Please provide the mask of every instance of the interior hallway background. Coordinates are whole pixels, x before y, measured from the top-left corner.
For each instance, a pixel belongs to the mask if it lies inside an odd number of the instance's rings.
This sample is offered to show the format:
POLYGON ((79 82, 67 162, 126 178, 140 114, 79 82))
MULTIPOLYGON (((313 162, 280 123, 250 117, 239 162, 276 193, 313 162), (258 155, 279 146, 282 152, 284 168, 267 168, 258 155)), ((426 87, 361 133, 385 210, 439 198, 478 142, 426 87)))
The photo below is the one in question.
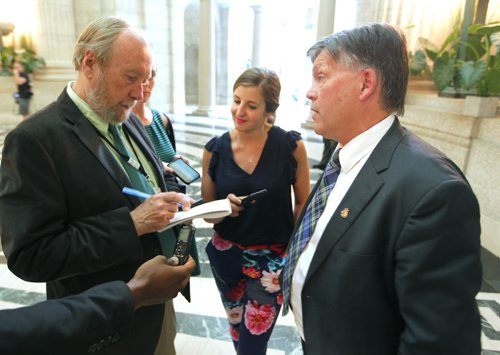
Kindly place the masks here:
MULTIPOLYGON (((243 69, 255 65, 267 66, 277 71, 282 80, 283 89, 277 124, 285 128, 294 128, 305 134, 311 166, 320 158, 322 146, 321 139, 312 132, 307 120, 308 110, 304 94, 310 83, 310 64, 304 53, 317 38, 341 28, 368 21, 385 21, 405 27, 410 46, 415 46, 419 36, 430 38, 439 44, 452 26, 454 10, 467 0, 430 1, 355 0, 351 1, 315 0, 306 2, 297 0, 250 1, 234 0, 103 0, 87 1, 65 0, 18 0, 13 4, 2 4, 1 17, 13 10, 7 19, 16 21, 19 13, 31 27, 30 37, 39 55, 46 59, 47 66, 35 74, 33 108, 39 109, 56 98, 67 81, 75 78, 71 63, 71 53, 77 35, 88 22, 103 15, 117 15, 146 30, 152 39, 159 70, 158 84, 151 105, 175 114, 175 129, 183 134, 180 152, 198 162, 204 142, 230 125, 228 104, 232 94, 232 82, 243 69)), ((497 160, 500 155, 500 117, 486 118, 463 115, 463 99, 439 99, 430 83, 413 81, 410 88, 404 124, 450 156, 463 169, 477 194, 481 204, 484 280, 480 302, 483 324, 485 354, 500 354, 500 309, 497 296, 500 288, 500 188, 500 165, 497 160)), ((217 353, 206 350, 217 344, 225 345, 226 323, 219 299, 209 296, 190 305, 178 305, 180 323, 186 324, 178 340, 201 347, 203 353, 217 353)), ((44 284, 25 284, 7 271, 5 264, 0 264, 0 307, 13 307, 30 303, 44 298, 44 284)), ((6 132, 21 119, 13 114, 15 107, 11 96, 14 89, 11 77, 0 77, 0 146, 6 132)), ((292 321, 282 319, 270 346, 286 353, 298 352, 298 342, 292 321), (291 347, 282 347, 285 339, 290 341, 291 347), (288 335, 281 337, 281 330, 288 335)), ((206 272, 192 284, 203 294, 214 283, 206 272)), ((489 0, 488 21, 500 18, 500 0, 489 0)), ((210 226, 201 225, 197 236, 203 250, 203 241, 211 232, 210 226)), ((312 171, 312 185, 320 171, 312 171)), ((21 22, 15 31, 24 31, 21 22)), ((6 45, 12 35, 3 38, 6 45)), ((197 195, 196 184, 191 192, 197 195)))
MULTIPOLYGON (((485 23, 500 20, 500 0, 449 0, 445 1, 423 0, 313 0, 309 1, 291 0, 101 0, 86 1, 65 0, 17 0, 13 2, 3 2, 0 21, 9 21, 17 25, 13 33, 2 37, 5 45, 19 45, 23 33, 39 55, 46 60, 46 67, 35 72, 34 80, 49 84, 57 80, 65 82, 74 78, 71 58, 77 35, 92 19, 105 15, 119 16, 146 31, 152 42, 158 69, 157 84, 151 100, 152 106, 166 112, 207 116, 226 115, 225 105, 229 104, 232 94, 232 83, 243 70, 251 66, 266 66, 277 72, 282 82, 281 108, 277 114, 298 116, 307 125, 308 109, 305 93, 310 83, 311 63, 304 53, 317 39, 333 32, 362 23, 377 21, 387 22, 404 28, 410 49, 414 53, 420 37, 428 38, 437 44, 442 43, 453 28, 456 20, 466 15, 464 10, 472 5, 483 14, 485 23)), ((444 152, 460 166, 473 186, 480 202, 483 246, 496 257, 500 256, 500 188, 500 165, 497 158, 500 154, 500 119, 464 115, 464 99, 439 99, 431 82, 413 79, 409 88, 430 90, 430 95, 409 97, 403 122, 416 133, 444 152)), ((33 105, 40 107, 53 100, 53 93, 42 89, 36 94, 33 105)), ((4 104, 10 110, 12 85, 6 89, 0 88, 0 112, 4 104)))

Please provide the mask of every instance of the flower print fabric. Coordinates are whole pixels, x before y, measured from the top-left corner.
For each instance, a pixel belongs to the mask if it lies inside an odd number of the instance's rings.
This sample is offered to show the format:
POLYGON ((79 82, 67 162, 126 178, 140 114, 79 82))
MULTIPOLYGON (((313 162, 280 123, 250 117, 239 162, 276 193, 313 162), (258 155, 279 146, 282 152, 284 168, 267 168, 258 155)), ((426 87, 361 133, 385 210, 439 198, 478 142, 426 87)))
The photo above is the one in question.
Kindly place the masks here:
POLYGON ((225 308, 228 319, 231 324, 238 324, 241 322, 243 313, 243 306, 237 306, 235 307, 231 307, 233 308, 227 307, 225 308))
POLYGON ((245 317, 245 326, 247 327, 251 334, 258 335, 265 333, 274 324, 274 320, 276 313, 276 309, 267 304, 261 306, 260 307, 256 301, 248 301, 246 306, 245 317))
POLYGON ((240 347, 247 353, 258 354, 265 354, 268 341, 277 318, 283 301, 279 281, 279 277, 285 261, 284 255, 286 246, 281 244, 267 247, 262 246, 252 249, 243 247, 235 243, 230 242, 222 238, 216 233, 207 245, 206 249, 214 276, 228 319, 230 333, 236 350, 240 347))
POLYGON ((232 243, 223 239, 217 235, 214 235, 211 241, 214 246, 217 250, 222 251, 230 249, 232 247, 232 243))
POLYGON ((241 299, 245 290, 246 282, 247 281, 243 279, 241 280, 240 280, 237 286, 233 288, 232 288, 225 294, 227 298, 228 298, 232 301, 237 301, 241 299))
POLYGON ((239 333, 237 329, 232 327, 229 328, 231 337, 232 338, 234 342, 238 342, 239 340, 239 333))
POLYGON ((256 279, 261 277, 262 275, 263 274, 254 267, 242 267, 242 270, 243 274, 251 278, 256 279))
POLYGON ((278 292, 281 288, 279 282, 279 276, 281 272, 281 269, 276 272, 272 271, 271 272, 263 271, 262 273, 262 277, 260 280, 262 285, 263 285, 267 292, 272 293, 278 292))

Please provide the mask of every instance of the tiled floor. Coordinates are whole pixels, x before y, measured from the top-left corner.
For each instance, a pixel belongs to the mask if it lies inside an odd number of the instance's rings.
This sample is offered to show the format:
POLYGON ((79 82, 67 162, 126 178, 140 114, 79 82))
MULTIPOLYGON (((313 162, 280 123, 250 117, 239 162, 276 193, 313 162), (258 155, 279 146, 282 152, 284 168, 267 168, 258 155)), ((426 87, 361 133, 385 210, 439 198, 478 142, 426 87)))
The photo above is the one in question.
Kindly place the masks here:
MULTIPOLYGON (((191 285, 192 303, 187 303, 181 296, 174 300, 178 322, 178 334, 176 340, 177 353, 181 355, 202 354, 235 354, 227 330, 225 314, 218 296, 205 253, 204 248, 212 233, 211 225, 199 220, 194 220, 197 227, 197 240, 201 263, 202 275, 192 278, 191 285)), ((188 116, 175 116, 173 120, 176 134, 177 148, 180 153, 190 159, 193 166, 201 172, 200 160, 204 143, 213 136, 223 132, 233 125, 229 119, 188 116)), ((43 300, 45 296, 45 285, 24 282, 10 273, 0 255, 0 308, 11 308, 34 303, 43 300)), ((484 355, 500 355, 500 294, 493 292, 481 292, 477 297, 482 317, 483 325, 482 343, 484 355)), ((268 354, 302 354, 299 337, 294 325, 293 316, 290 314, 279 318, 269 344, 268 354)), ((277 119, 276 124, 286 129, 294 129, 300 131, 304 137, 311 165, 317 162, 321 155, 322 147, 322 140, 310 130, 301 128, 301 121, 292 121, 291 117, 304 116, 292 107, 283 109, 277 119)), ((196 199, 200 197, 200 183, 197 182, 188 187, 188 193, 196 199)), ((0 150, 5 135, 13 126, 0 126, 0 150)), ((318 179, 320 171, 312 169, 311 174, 311 185, 318 179)), ((485 291, 496 291, 488 285, 495 285, 495 282, 486 282, 485 291)), ((492 267, 499 266, 494 260, 492 267)))

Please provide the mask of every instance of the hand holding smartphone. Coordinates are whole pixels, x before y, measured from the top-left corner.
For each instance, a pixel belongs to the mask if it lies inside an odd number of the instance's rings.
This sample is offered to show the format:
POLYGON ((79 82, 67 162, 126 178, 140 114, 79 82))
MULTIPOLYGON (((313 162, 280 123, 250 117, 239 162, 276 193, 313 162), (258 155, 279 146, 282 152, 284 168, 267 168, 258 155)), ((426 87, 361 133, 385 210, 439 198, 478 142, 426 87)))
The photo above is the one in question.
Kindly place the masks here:
POLYGON ((246 207, 253 201, 254 201, 263 196, 267 193, 267 189, 262 189, 262 190, 252 193, 243 198, 241 204, 242 206, 246 207))
POLYGON ((192 167, 188 164, 181 158, 177 158, 168 164, 169 167, 173 169, 176 176, 180 178, 184 183, 188 185, 193 182, 200 178, 200 174, 192 167))

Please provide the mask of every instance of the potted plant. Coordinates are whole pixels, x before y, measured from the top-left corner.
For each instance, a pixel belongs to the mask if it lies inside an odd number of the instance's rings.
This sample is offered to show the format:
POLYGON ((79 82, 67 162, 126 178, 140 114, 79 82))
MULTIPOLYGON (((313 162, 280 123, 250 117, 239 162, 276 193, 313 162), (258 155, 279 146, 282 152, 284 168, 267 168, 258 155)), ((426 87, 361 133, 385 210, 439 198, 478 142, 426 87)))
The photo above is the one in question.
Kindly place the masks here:
POLYGON ((22 63, 27 73, 33 73, 35 70, 45 66, 45 62, 44 58, 37 56, 34 50, 29 46, 25 36, 21 36, 20 41, 20 45, 21 49, 17 51, 17 55, 16 57, 19 62, 22 63))
POLYGON ((13 75, 10 68, 14 60, 16 60, 23 64, 25 70, 28 74, 32 74, 35 70, 45 66, 45 62, 44 58, 37 56, 35 51, 28 45, 26 39, 22 35, 20 49, 15 49, 11 46, 3 47, 0 51, 0 58, 2 66, 2 71, 0 75, 8 76, 13 75))
POLYGON ((460 46, 460 22, 456 20, 451 33, 446 38, 441 46, 439 47, 429 40, 425 38, 419 38, 419 42, 421 49, 418 49, 414 55, 410 55, 410 71, 412 75, 418 75, 423 72, 429 73, 438 91, 439 95, 443 96, 446 89, 453 92, 451 96, 460 97, 460 83, 458 69, 458 54, 460 46), (432 62, 432 67, 428 66, 428 61, 432 62), (452 90, 449 89, 451 86, 452 90))
POLYGON ((3 36, 8 35, 12 33, 15 27, 12 23, 6 22, 0 22, 0 59, 1 69, 0 75, 4 76, 11 75, 10 66, 14 58, 14 51, 13 47, 5 47, 3 43, 3 36))
POLYGON ((38 57, 34 51, 30 49, 22 49, 22 50, 18 52, 16 57, 19 62, 22 63, 27 73, 33 73, 33 71, 42 67, 45 66, 45 62, 44 58, 40 57, 38 57))
POLYGON ((5 47, 5 46, 1 49, 0 53, 0 57, 2 68, 2 72, 1 70, 0 75, 4 76, 8 76, 12 75, 12 73, 10 69, 10 67, 12 63, 15 58, 15 52, 13 48, 14 47, 9 46, 5 47))
POLYGON ((500 94, 500 44, 494 44, 494 36, 500 34, 500 23, 482 24, 473 24, 468 27, 467 42, 460 39, 459 23, 457 20, 452 31, 439 48, 426 38, 419 38, 420 48, 414 55, 410 54, 410 71, 412 75, 417 75, 425 71, 430 74, 440 96, 448 96, 466 98, 466 102, 464 106, 464 114, 479 116, 495 115, 496 108, 498 103, 498 98, 493 98, 486 100, 478 97, 488 97, 500 94), (462 45, 465 49, 465 60, 459 60, 459 52, 462 45), (430 60, 432 66, 427 65, 430 60), (489 106, 490 110, 485 111, 489 106))
POLYGON ((487 116, 495 116, 498 103, 498 95, 500 95, 500 43, 494 44, 492 37, 496 34, 500 33, 500 23, 487 24, 489 25, 473 24, 468 28, 469 38, 467 46, 473 54, 473 60, 461 61, 459 67, 460 78, 462 87, 466 90, 473 90, 477 96, 467 95, 464 107, 464 114, 486 117, 487 116), (495 49, 495 53, 491 52, 495 49))

